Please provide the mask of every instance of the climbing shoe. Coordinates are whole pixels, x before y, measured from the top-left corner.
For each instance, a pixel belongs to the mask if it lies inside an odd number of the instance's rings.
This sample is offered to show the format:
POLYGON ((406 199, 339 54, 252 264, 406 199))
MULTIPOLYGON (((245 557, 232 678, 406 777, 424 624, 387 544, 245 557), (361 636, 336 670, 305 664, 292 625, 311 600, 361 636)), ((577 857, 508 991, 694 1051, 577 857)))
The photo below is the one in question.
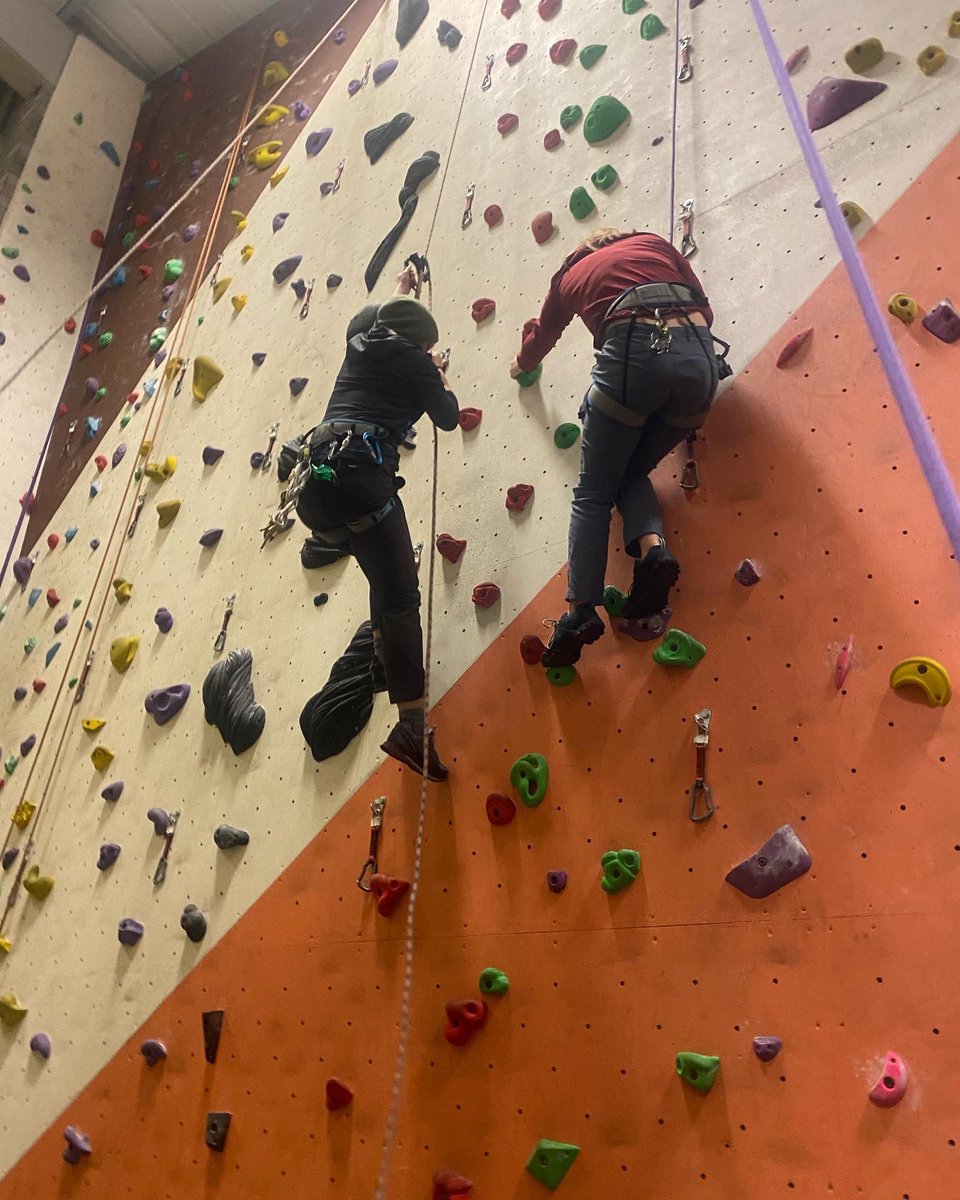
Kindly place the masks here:
MULTIPOLYGON (((422 775, 423 761, 423 745, 422 728, 402 720, 394 726, 381 748, 384 752, 417 773, 422 775)), ((429 729, 428 734, 428 750, 427 779, 433 782, 444 782, 448 776, 448 768, 439 760, 434 741, 434 729, 429 729)))
POLYGON ((641 619, 651 617, 662 611, 668 604, 670 591, 679 578, 680 565, 662 541, 661 544, 650 549, 644 557, 634 563, 632 584, 622 610, 622 616, 627 619, 641 619))
POLYGON ((555 622, 553 634, 547 647, 541 657, 541 664, 548 668, 570 666, 578 661, 583 647, 597 641, 605 631, 605 625, 592 606, 581 603, 573 613, 564 614, 555 622))

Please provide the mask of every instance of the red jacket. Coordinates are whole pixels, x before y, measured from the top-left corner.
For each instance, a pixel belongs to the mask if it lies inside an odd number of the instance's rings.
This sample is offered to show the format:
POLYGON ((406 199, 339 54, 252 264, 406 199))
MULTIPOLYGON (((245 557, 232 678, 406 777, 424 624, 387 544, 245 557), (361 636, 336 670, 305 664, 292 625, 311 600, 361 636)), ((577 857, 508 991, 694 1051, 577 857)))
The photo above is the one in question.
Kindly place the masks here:
MULTIPOLYGON (((528 321, 524 327, 522 348, 516 359, 523 371, 532 370, 553 348, 574 316, 579 316, 595 339, 610 306, 619 295, 635 284, 657 282, 681 282, 703 292, 702 285, 684 257, 666 240, 653 233, 640 233, 619 240, 585 255, 571 266, 554 277, 538 318, 528 321)), ((686 311, 699 311, 710 325, 714 322, 713 311, 708 307, 686 311)))

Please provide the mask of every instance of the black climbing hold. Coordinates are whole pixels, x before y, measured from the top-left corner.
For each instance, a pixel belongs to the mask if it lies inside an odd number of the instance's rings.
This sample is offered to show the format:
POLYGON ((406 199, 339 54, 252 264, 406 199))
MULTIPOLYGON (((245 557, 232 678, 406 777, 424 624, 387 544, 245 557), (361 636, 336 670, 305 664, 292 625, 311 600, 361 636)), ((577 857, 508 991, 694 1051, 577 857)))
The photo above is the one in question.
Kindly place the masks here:
POLYGON ((281 284, 287 280, 298 268, 302 260, 302 256, 298 255, 286 258, 276 265, 273 270, 273 276, 275 283, 281 284))
POLYGON ((216 1063, 225 1013, 223 1009, 204 1011, 202 1015, 202 1023, 205 1060, 212 1065, 216 1063))
POLYGON ((412 115, 406 112, 402 112, 397 114, 389 121, 368 131, 364 136, 364 149, 371 164, 376 163, 394 141, 398 139, 412 124, 414 119, 412 115))
POLYGON ((208 1147, 214 1150, 223 1152, 231 1121, 231 1114, 227 1112, 209 1112, 207 1115, 205 1131, 205 1141, 208 1147))
POLYGON ((235 755, 239 755, 254 745, 263 731, 266 717, 264 709, 255 701, 253 685, 251 681, 253 663, 251 650, 232 650, 225 660, 215 664, 208 673, 204 682, 202 692, 206 722, 217 727, 225 743, 229 744, 235 755))
POLYGON ((373 637, 369 620, 359 627, 345 652, 334 665, 327 682, 319 693, 309 699, 300 715, 300 728, 315 760, 319 762, 339 754, 366 725, 373 710, 374 687, 371 672, 374 660, 373 637))
POLYGON ((202 941, 207 931, 207 923, 204 915, 194 904, 187 904, 180 918, 181 927, 192 942, 197 943, 202 941))
POLYGON ((265 352, 257 352, 252 355, 252 360, 255 366, 261 366, 265 360, 267 356, 265 352))
POLYGON ((326 279, 326 287, 331 290, 339 287, 343 280, 341 276, 332 272, 326 279))
POLYGON ((462 38, 462 33, 454 26, 449 22, 445 20, 440 20, 438 27, 438 38, 441 44, 446 46, 452 50, 458 47, 462 38))
POLYGON ((324 605, 328 602, 329 598, 328 594, 324 592, 325 593, 320 593, 314 596, 313 602, 315 607, 320 607, 324 605))
POLYGON ((364 279, 368 292, 372 291, 390 255, 416 211, 418 200, 417 190, 422 182, 438 170, 440 159, 438 152, 429 149, 409 165, 398 199, 401 209, 401 217, 381 242, 371 259, 365 272, 364 279))
POLYGON ((246 831, 227 824, 222 824, 214 831, 214 841, 218 847, 225 850, 247 845, 249 841, 249 835, 246 831))
POLYGON ((415 34, 429 13, 429 0, 399 0, 396 30, 396 39, 401 47, 405 46, 415 34))

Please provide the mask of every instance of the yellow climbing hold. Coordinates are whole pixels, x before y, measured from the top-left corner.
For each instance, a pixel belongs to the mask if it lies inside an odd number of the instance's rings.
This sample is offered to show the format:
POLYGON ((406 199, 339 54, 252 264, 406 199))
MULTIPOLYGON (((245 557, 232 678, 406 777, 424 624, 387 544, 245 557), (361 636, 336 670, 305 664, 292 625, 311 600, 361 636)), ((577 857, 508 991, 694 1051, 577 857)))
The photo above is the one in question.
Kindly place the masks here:
POLYGON ((247 303, 248 300, 248 296, 244 294, 239 294, 231 297, 231 303, 236 313, 241 312, 247 303))
POLYGON ((143 472, 153 481, 161 484, 175 473, 178 463, 177 457, 169 454, 161 463, 148 463, 143 472))
POLYGON ((44 901, 52 890, 55 881, 53 877, 41 875, 38 865, 33 865, 28 870, 23 880, 23 887, 33 898, 40 902, 44 901))
POLYGON ((217 281, 213 288, 213 302, 217 304, 224 295, 232 282, 232 277, 228 276, 217 281))
MULTIPOLYGON (((88 732, 95 732, 104 726, 106 722, 104 719, 94 718, 84 718, 81 722, 83 729, 88 732)), ((111 655, 112 658, 112 650, 111 655)))
POLYGON ((36 805, 25 799, 22 799, 15 810, 12 821, 21 832, 25 829, 36 810, 36 805))
POLYGON ((913 657, 901 661, 891 672, 890 685, 895 691, 908 686, 914 686, 920 688, 930 706, 935 707, 945 706, 951 698, 951 686, 949 676, 942 664, 930 658, 920 657, 913 657))
POLYGON ((9 938, 0 935, 0 953, 7 954, 11 951, 13 945, 9 938))
POLYGON ((918 305, 915 299, 903 293, 895 293, 888 302, 888 311, 903 323, 908 324, 915 320, 919 311, 918 305))
POLYGON ((159 528, 165 528, 172 523, 180 509, 182 502, 180 499, 171 499, 158 503, 156 507, 159 518, 159 528))
POLYGON ((267 63, 263 73, 263 78, 262 82, 264 88, 275 87, 284 82, 288 77, 289 73, 282 63, 274 60, 267 63))
POLYGON ((951 14, 948 27, 948 35, 953 38, 960 38, 960 9, 951 14))
POLYGON ((855 228, 867 217, 864 209, 854 202, 848 201, 843 201, 840 206, 842 214, 846 223, 849 228, 855 228))
POLYGON ((12 1027, 16 1025, 27 1015, 28 1009, 20 1005, 13 993, 8 992, 0 996, 0 1019, 5 1024, 12 1027))
POLYGON ((118 602, 123 603, 129 600, 132 593, 132 583, 120 577, 113 581, 113 587, 115 592, 115 596, 118 602))
POLYGON ((248 262, 254 253, 254 247, 250 245, 245 245, 241 251, 241 258, 244 263, 248 262))
POLYGON ((269 181, 271 187, 276 187, 283 179, 289 171, 289 166, 283 166, 273 173, 269 181))
POLYGON ((99 745, 91 752, 91 760, 94 766, 98 771, 102 772, 108 767, 115 757, 114 752, 103 746, 99 745))
POLYGON ((272 36, 275 45, 279 48, 285 47, 289 43, 289 38, 285 31, 279 28, 274 31, 272 36))
POLYGON ((142 441, 139 452, 139 456, 145 458, 147 457, 152 449, 153 441, 149 439, 146 439, 142 441))
MULTIPOLYGON (((123 674, 133 662, 139 647, 140 639, 135 636, 130 637, 119 637, 112 642, 110 650, 110 660, 117 672, 123 674)), ((88 723, 84 720, 83 725, 85 729, 89 727, 95 729, 102 727, 105 722, 101 721, 88 723)))
POLYGON ((283 143, 279 140, 271 140, 255 148, 247 154, 247 162, 261 170, 271 168, 279 161, 283 152, 283 143))
POLYGON ((936 45, 929 45, 918 55, 917 63, 922 73, 928 76, 933 75, 944 65, 946 58, 944 50, 936 45))
POLYGON ((172 357, 167 363, 164 372, 165 377, 168 381, 172 380, 185 365, 185 359, 177 357, 172 357))
POLYGON ((230 214, 231 219, 233 219, 238 234, 246 229, 248 222, 245 214, 234 209, 230 214))
POLYGON ((224 372, 213 360, 205 356, 199 356, 194 359, 193 394, 198 401, 204 401, 224 377, 224 372))
POLYGON ((290 110, 282 105, 267 105, 260 113, 257 119, 257 127, 269 127, 275 124, 280 120, 289 115, 290 110))

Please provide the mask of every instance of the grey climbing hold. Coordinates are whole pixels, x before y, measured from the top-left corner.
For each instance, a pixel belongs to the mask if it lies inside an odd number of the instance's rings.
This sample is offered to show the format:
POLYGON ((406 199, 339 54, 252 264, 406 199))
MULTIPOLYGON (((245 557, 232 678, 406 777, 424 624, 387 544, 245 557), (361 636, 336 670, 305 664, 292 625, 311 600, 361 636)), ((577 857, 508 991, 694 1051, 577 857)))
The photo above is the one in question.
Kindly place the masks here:
POLYGON ((192 942, 197 943, 202 941, 207 931, 207 923, 204 915, 195 904, 188 904, 181 915, 180 922, 181 927, 192 942))
POLYGON ((289 212, 278 212, 272 219, 272 228, 274 233, 278 232, 283 228, 286 221, 289 216, 289 212))
POLYGON ((120 845, 116 843, 106 843, 101 846, 97 863, 98 870, 105 871, 117 861, 121 851, 120 845))
POLYGON ((199 539, 199 544, 206 548, 210 548, 217 544, 222 537, 224 530, 221 528, 213 528, 204 532, 199 539))
POLYGON ((413 116, 405 111, 397 114, 389 121, 366 132, 363 139, 364 149, 371 164, 375 164, 386 151, 412 124, 414 120, 413 116))
POLYGON ((285 282, 297 269, 300 265, 302 258, 301 254, 287 258, 278 263, 273 270, 273 278, 275 283, 279 285, 285 282))
POLYGON ((317 155, 326 145, 333 132, 332 127, 326 127, 319 130, 311 132, 306 139, 305 147, 307 156, 312 157, 317 155))
POLYGON ((168 813, 165 809, 158 807, 151 807, 147 813, 147 817, 153 824, 156 836, 165 836, 170 824, 171 819, 168 813))
POLYGON ((429 13, 429 0, 399 0, 395 35, 398 43, 402 47, 408 43, 417 31, 429 13))
POLYGON ((118 939, 123 945, 132 946, 137 944, 143 935, 144 931, 144 925, 140 922, 132 918, 122 918, 118 924, 118 939))
POLYGON ((51 1040, 48 1034, 44 1032, 38 1032, 31 1037, 29 1045, 30 1050, 38 1055, 45 1060, 49 1060, 52 1050, 52 1045, 51 1040))
POLYGON ((124 781, 116 781, 105 787, 101 792, 101 797, 105 800, 113 802, 118 800, 122 794, 124 789, 124 781))
POLYGON ((289 384, 289 389, 292 396, 297 397, 301 394, 307 385, 308 381, 308 377, 295 377, 290 379, 289 384))
POLYGON ((188 699, 191 691, 190 684, 183 683, 150 691, 147 695, 144 703, 145 711, 153 717, 157 725, 161 726, 165 724, 181 711, 188 699))
POLYGON ((5 872, 9 871, 19 854, 19 847, 9 847, 3 854, 2 859, 0 859, 0 865, 5 872))
POLYGON ((880 81, 826 77, 819 81, 807 97, 807 111, 808 125, 811 131, 816 131, 829 125, 858 108, 884 91, 888 85, 880 81))
POLYGON ((399 64, 397 59, 389 59, 380 63, 373 69, 372 78, 375 86, 380 84, 388 79, 394 72, 399 64))
POLYGON ((227 824, 221 824, 214 832, 214 841, 219 848, 226 850, 247 845, 249 841, 249 835, 246 831, 227 824))
POLYGON ((730 870, 726 876, 726 881, 751 898, 762 899, 806 873, 812 865, 811 856, 790 824, 784 824, 764 843, 756 853, 730 870))
POLYGON ((70 526, 66 531, 64 536, 67 543, 71 542, 77 534, 78 530, 77 526, 70 526))
POLYGON ((459 45, 463 36, 459 29, 446 20, 440 20, 437 31, 440 44, 445 46, 452 50, 456 49, 459 45))
POLYGON ((167 1058, 167 1050, 165 1044, 161 1041, 157 1039, 147 1039, 140 1045, 140 1052, 144 1059, 148 1067, 153 1067, 162 1061, 167 1058))
POLYGON ((341 276, 331 272, 326 279, 326 287, 330 290, 337 289, 343 281, 341 276))

